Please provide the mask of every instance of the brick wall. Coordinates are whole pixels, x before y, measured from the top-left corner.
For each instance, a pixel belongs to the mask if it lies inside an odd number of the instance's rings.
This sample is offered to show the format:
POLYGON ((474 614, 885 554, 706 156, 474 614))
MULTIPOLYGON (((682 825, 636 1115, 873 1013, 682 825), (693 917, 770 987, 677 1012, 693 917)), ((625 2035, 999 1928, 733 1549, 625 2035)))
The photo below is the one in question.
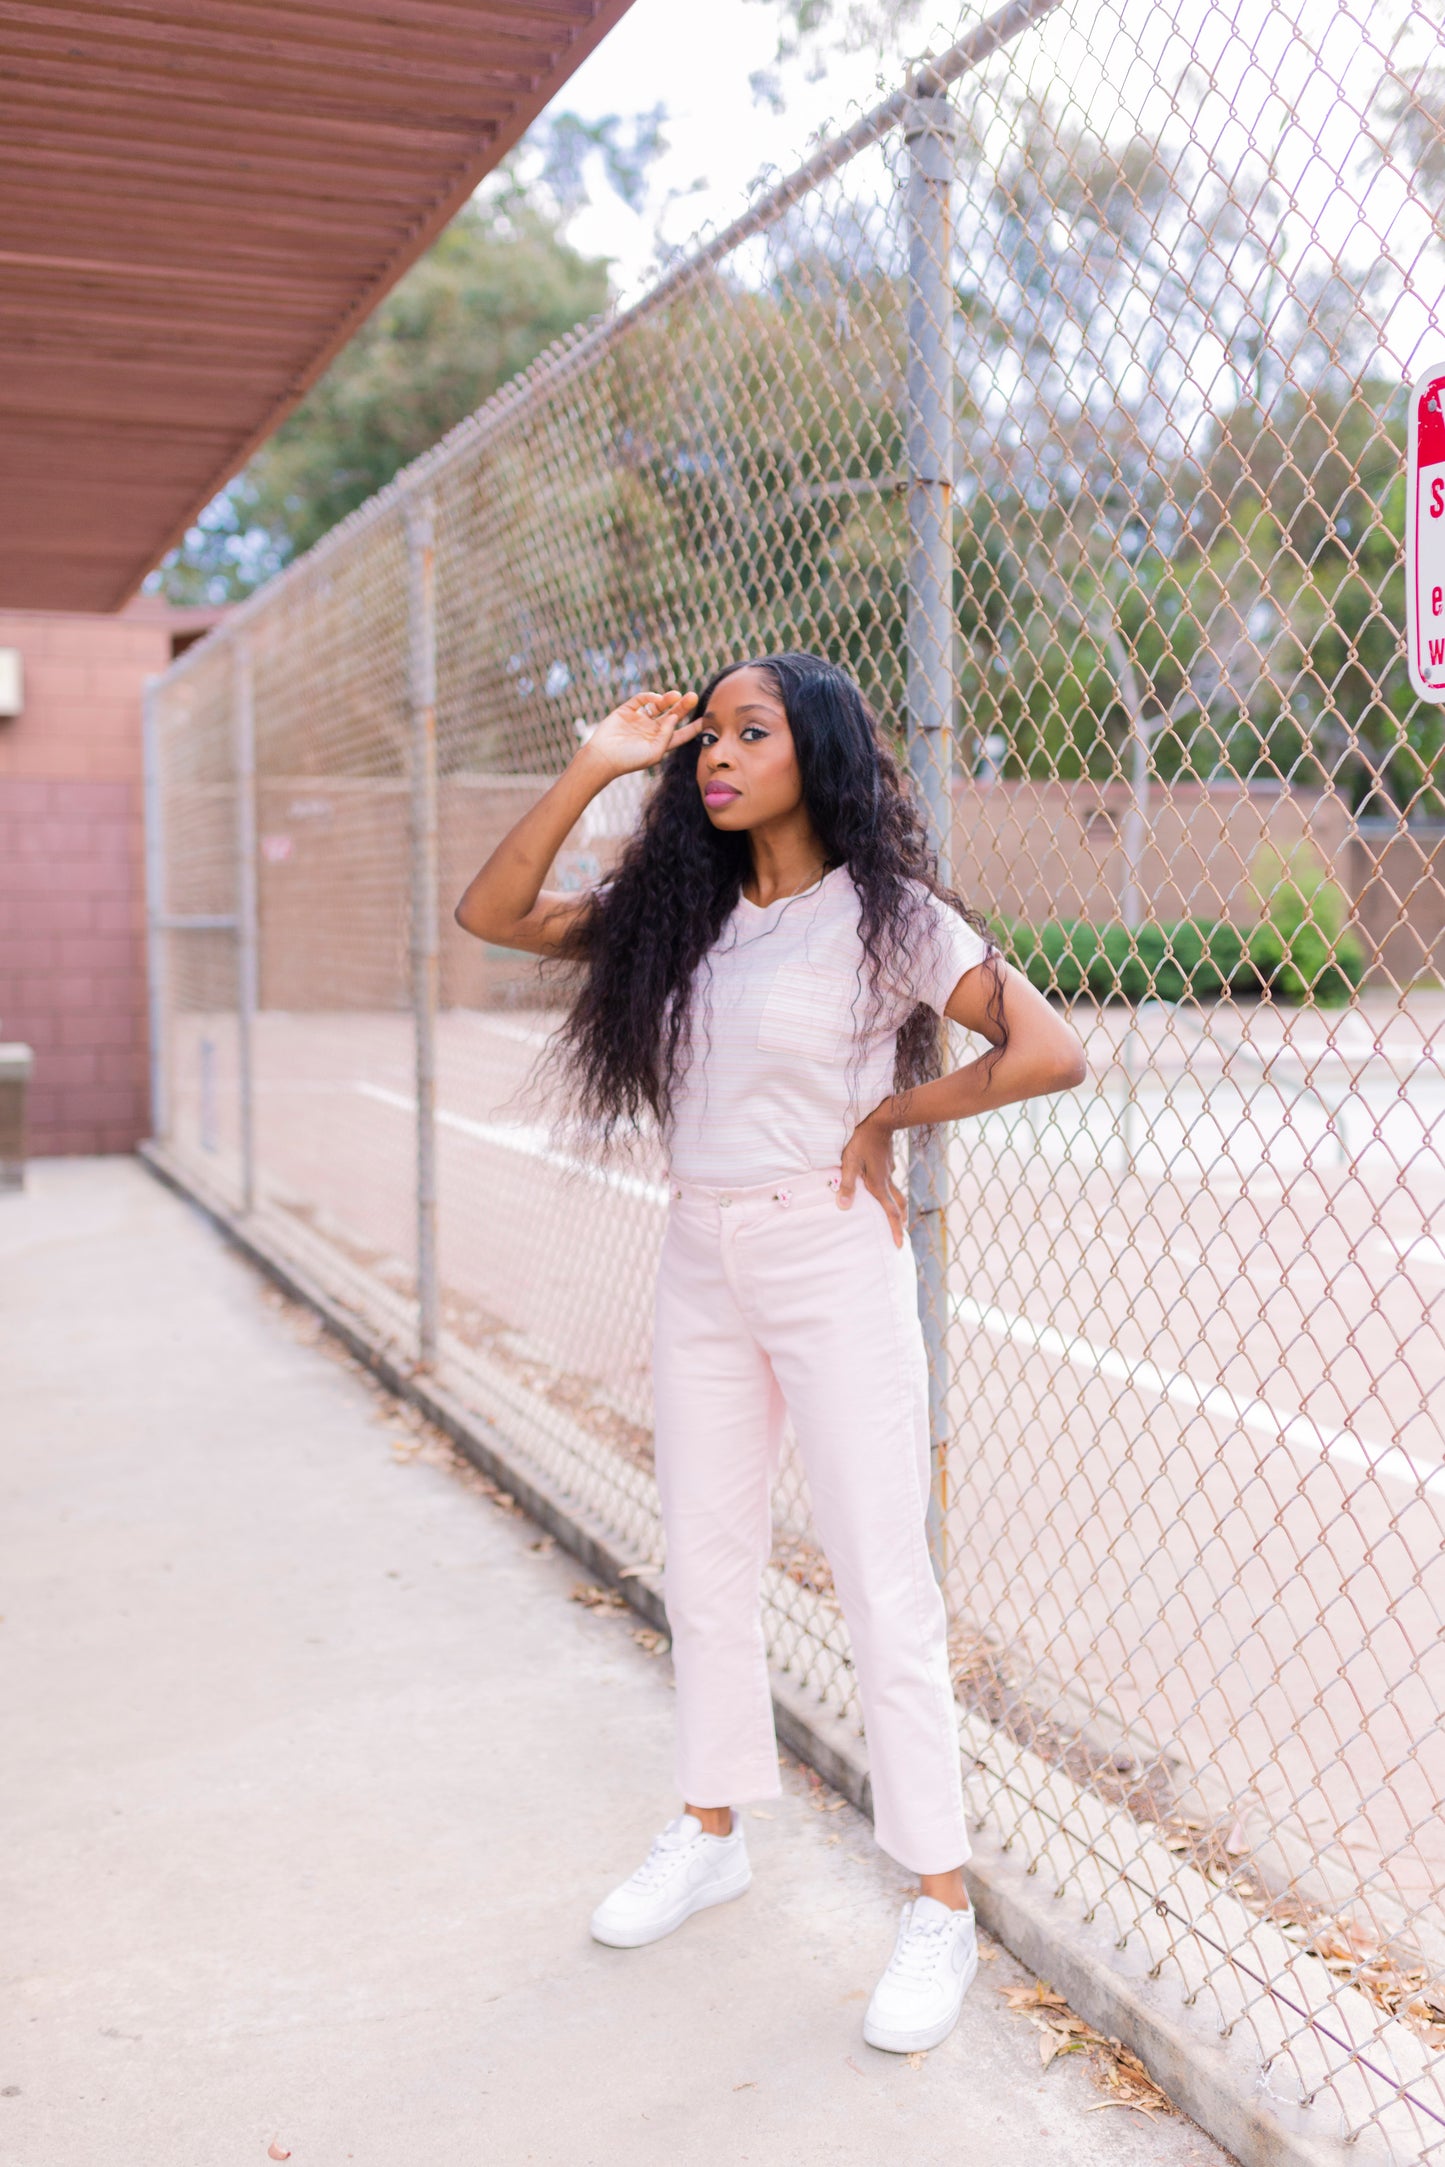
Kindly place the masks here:
POLYGON ((1356 900, 1358 922, 1372 957, 1371 981, 1405 988, 1420 982, 1439 984, 1445 980, 1445 825, 1427 822, 1403 832, 1394 821, 1367 819, 1359 822, 1350 839, 1347 858, 1349 891, 1356 900))
POLYGON ((144 679, 170 662, 175 625, 161 604, 142 602, 115 616, 0 612, 0 646, 20 649, 25 677, 24 713, 0 724, 0 1038, 28 1042, 36 1052, 30 1104, 30 1148, 35 1155, 129 1150, 148 1130, 140 702, 144 679))
MULTIPOLYGON (((1117 915, 1126 879, 1124 831, 1132 799, 1123 783, 1009 781, 958 785, 953 869, 961 889, 975 894, 990 909, 1037 924, 1052 916, 1107 922, 1117 915)), ((1344 854, 1349 821, 1341 799, 1328 794, 1233 781, 1210 783, 1178 781, 1151 787, 1139 882, 1152 915, 1165 922, 1192 916, 1249 925, 1259 916, 1250 870, 1266 845, 1283 854, 1307 838, 1343 882, 1349 877, 1344 854)))

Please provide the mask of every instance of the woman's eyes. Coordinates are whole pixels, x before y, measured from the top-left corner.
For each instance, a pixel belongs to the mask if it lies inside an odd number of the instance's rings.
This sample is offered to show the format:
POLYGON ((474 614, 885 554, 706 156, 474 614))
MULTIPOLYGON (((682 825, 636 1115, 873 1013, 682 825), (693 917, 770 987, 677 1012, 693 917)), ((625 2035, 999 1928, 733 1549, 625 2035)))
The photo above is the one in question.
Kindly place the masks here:
MULTIPOLYGON (((747 741, 765 738, 770 734, 766 726, 754 724, 745 726, 739 734, 741 741, 747 741)), ((717 730, 705 729, 699 732, 698 742, 700 748, 706 748, 717 742, 720 734, 717 730)))

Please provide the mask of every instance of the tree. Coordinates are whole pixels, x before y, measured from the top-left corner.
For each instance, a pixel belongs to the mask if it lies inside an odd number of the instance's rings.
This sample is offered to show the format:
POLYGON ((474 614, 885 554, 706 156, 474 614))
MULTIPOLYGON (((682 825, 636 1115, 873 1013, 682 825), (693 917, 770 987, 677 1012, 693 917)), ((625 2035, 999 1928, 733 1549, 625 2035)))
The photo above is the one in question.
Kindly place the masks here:
POLYGON ((606 260, 579 254, 564 238, 562 209, 543 208, 510 177, 495 194, 474 199, 384 300, 313 389, 226 491, 214 501, 163 567, 156 583, 175 602, 237 600, 312 544, 569 329, 603 309, 610 295, 606 260))
POLYGON ((774 67, 755 71, 749 80, 755 101, 782 115, 787 105, 783 70, 801 61, 810 80, 825 75, 829 62, 837 55, 871 50, 880 59, 895 53, 922 16, 922 0, 760 0, 777 14, 778 31, 774 67))
POLYGON ((1217 422, 1191 512, 1189 541, 1198 551, 1196 578, 1224 583, 1227 559, 1245 566, 1260 614, 1252 654, 1253 696, 1239 701, 1238 729, 1227 745, 1231 762, 1242 772, 1272 772, 1311 784, 1329 775, 1358 814, 1440 816, 1442 751, 1441 713, 1416 699, 1405 668, 1403 543, 1406 400, 1401 384, 1366 375, 1353 384, 1288 388, 1264 411, 1247 404, 1217 422))

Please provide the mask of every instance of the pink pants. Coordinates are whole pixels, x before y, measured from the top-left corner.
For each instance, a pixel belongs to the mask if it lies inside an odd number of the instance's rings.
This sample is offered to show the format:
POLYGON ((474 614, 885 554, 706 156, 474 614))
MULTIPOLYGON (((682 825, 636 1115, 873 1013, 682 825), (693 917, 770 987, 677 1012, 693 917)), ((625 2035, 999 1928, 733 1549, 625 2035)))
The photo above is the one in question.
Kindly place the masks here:
POLYGON ((772 1544, 770 1495, 786 1415, 791 1416, 809 1483, 814 1517, 851 1635, 869 1751, 876 1835, 882 1846, 912 1872, 947 1872, 967 1858, 956 1709, 950 1685, 944 1605, 932 1571, 924 1527, 929 1485, 926 1372, 911 1248, 896 1249, 882 1206, 861 1187, 847 1212, 837 1206, 835 1171, 820 1170, 760 1188, 726 1191, 674 1184, 660 1264, 655 1318, 656 1462, 666 1540, 665 1592, 677 1682, 677 1784, 689 1803, 719 1807, 778 1793, 777 1753, 760 1616, 760 1578, 772 1544))

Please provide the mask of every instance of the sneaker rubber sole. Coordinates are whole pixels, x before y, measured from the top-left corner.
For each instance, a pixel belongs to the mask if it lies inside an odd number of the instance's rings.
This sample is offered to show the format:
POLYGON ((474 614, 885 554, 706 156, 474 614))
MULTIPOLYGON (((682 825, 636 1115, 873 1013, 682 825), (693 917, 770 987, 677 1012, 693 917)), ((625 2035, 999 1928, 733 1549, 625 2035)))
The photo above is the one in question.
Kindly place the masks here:
POLYGON ((595 1915, 590 1927, 591 1937, 602 1945, 618 1948, 641 1947, 667 1937, 697 1912, 738 1898, 749 1889, 752 1877, 750 1864, 745 1864, 724 1880, 708 1884, 694 1891, 662 1921, 643 1929, 599 1927, 595 1915))

